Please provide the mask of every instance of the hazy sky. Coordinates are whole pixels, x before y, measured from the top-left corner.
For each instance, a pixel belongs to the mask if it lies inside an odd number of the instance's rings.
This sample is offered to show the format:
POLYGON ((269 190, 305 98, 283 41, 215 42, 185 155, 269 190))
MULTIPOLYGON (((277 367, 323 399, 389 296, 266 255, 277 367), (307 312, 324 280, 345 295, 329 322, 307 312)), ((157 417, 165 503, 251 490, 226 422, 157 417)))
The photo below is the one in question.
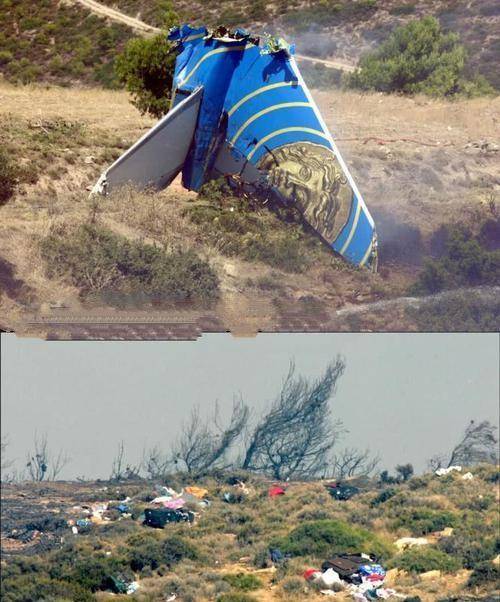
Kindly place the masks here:
POLYGON ((412 462, 417 470, 423 470, 429 457, 453 446, 469 419, 487 419, 498 424, 499 376, 499 338, 492 334, 295 334, 261 335, 251 339, 233 338, 229 334, 204 335, 197 342, 49 342, 2 335, 1 348, 2 435, 9 437, 8 457, 16 459, 21 468, 35 432, 47 434, 51 448, 66 450, 72 458, 62 477, 108 478, 118 442, 124 440, 130 461, 140 461, 143 448, 159 443, 167 449, 194 404, 200 404, 209 414, 216 399, 225 414, 231 406, 233 393, 240 394, 258 412, 277 393, 291 358, 295 359, 298 371, 309 376, 318 376, 330 359, 340 353, 345 357, 347 366, 332 404, 334 415, 342 420, 349 431, 342 444, 370 449, 382 456, 381 468, 393 468, 396 463, 412 462))

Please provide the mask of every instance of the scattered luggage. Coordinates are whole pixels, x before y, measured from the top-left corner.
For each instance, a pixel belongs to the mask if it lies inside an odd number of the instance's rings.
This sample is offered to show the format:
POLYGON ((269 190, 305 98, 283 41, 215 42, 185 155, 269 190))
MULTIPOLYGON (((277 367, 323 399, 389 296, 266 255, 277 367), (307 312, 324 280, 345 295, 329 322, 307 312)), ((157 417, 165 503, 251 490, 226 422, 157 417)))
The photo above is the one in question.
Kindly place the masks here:
POLYGON ((163 528, 168 523, 172 523, 187 522, 192 523, 195 517, 194 513, 190 511, 179 509, 174 510, 165 508, 158 509, 154 508, 149 508, 144 510, 145 517, 144 524, 156 528, 163 528))

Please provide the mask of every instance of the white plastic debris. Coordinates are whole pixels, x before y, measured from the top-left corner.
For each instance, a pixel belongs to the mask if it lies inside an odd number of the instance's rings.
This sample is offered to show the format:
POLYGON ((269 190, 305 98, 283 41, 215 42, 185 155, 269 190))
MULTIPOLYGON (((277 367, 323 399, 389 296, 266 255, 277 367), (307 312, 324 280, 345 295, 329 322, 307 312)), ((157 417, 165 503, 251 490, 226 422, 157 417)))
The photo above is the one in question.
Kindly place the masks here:
POLYGON ((462 471, 462 467, 457 465, 458 466, 451 466, 447 468, 440 468, 435 471, 436 476, 443 476, 448 474, 452 472, 453 471, 461 472, 462 471))
POLYGON ((331 568, 330 568, 321 574, 320 580, 325 587, 330 588, 336 583, 342 583, 339 574, 331 568))
POLYGON ((127 589, 126 593, 130 595, 134 593, 139 589, 140 585, 135 581, 132 581, 127 587, 127 589))
POLYGON ((73 534, 76 535, 78 534, 78 528, 76 526, 72 526, 72 528, 71 529, 73 534))
POLYGON ((474 478, 473 474, 470 472, 466 472, 462 477, 463 480, 470 480, 474 478))

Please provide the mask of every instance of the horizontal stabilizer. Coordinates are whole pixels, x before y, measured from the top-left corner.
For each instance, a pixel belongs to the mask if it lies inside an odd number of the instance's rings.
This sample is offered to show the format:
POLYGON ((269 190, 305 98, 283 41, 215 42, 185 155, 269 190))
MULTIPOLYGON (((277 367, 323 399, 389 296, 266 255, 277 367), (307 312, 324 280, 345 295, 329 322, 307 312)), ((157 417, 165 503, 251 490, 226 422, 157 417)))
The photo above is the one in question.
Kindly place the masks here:
POLYGON ((102 175, 94 187, 92 193, 107 194, 120 186, 129 184, 139 189, 151 188, 159 190, 168 186, 181 170, 191 145, 197 123, 198 114, 203 90, 201 86, 178 104, 142 137, 110 166, 102 175))

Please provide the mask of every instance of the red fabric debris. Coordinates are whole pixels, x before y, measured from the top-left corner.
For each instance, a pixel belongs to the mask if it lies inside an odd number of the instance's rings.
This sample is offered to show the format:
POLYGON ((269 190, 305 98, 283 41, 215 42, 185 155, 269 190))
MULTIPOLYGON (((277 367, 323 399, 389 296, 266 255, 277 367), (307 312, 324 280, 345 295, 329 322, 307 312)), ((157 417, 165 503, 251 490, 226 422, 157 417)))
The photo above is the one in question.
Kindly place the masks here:
POLYGON ((272 497, 285 494, 285 490, 282 488, 278 486, 273 486, 269 488, 269 492, 268 493, 270 497, 272 497))
POLYGON ((304 579, 309 580, 310 580, 312 576, 316 573, 321 573, 321 571, 319 569, 309 568, 303 574, 304 579))

